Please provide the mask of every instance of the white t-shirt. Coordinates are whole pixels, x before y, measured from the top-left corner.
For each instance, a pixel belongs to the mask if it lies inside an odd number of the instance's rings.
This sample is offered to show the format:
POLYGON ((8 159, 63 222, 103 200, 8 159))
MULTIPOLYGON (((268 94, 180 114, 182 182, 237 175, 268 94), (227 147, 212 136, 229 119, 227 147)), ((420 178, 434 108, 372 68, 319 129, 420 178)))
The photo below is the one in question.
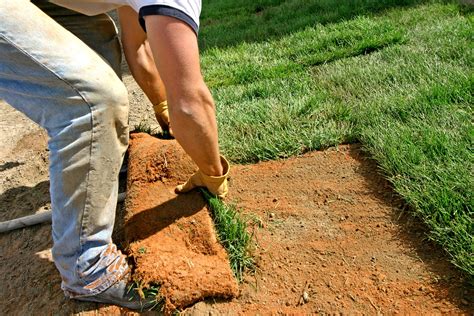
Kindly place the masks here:
POLYGON ((133 8, 137 13, 143 6, 154 5, 162 5, 177 9, 187 14, 199 27, 199 18, 201 10, 201 0, 125 0, 50 0, 50 2, 87 15, 96 15, 102 13, 127 5, 133 8))

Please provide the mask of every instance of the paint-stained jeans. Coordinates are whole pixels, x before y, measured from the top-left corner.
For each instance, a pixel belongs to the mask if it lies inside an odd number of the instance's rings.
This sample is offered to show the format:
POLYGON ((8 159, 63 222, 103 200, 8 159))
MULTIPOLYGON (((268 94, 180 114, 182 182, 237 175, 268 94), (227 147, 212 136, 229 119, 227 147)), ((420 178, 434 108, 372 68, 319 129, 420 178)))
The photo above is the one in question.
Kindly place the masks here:
POLYGON ((53 216, 52 230, 53 240, 53 258, 63 280, 62 287, 69 297, 93 295, 102 292, 122 277, 129 269, 124 257, 116 248, 111 239, 116 209, 119 171, 128 142, 128 108, 127 91, 116 73, 120 68, 119 45, 114 25, 108 16, 86 17, 44 2, 31 2, 27 0, 0 1, 0 97, 47 130, 49 136, 50 168, 50 187, 53 216), (52 16, 45 14, 39 7, 52 16))

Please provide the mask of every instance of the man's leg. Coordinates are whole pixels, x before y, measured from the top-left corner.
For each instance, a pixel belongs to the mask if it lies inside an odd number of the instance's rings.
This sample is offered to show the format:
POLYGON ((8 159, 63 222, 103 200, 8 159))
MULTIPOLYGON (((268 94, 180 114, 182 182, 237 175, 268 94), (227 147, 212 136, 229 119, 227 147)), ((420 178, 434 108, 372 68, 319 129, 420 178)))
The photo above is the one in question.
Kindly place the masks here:
POLYGON ((118 172, 128 143, 128 105, 126 89, 114 72, 97 54, 28 1, 3 1, 0 5, 0 85, 0 97, 32 119, 47 130, 49 135, 51 196, 53 213, 53 258, 63 280, 62 287, 69 296, 94 295, 104 291, 127 273, 128 266, 124 258, 113 244, 111 238, 116 208, 118 172))
POLYGON ((122 52, 117 29, 112 18, 105 14, 101 14, 94 16, 87 16, 52 3, 47 0, 31 0, 34 4, 51 18, 86 44, 103 58, 114 70, 119 77, 121 77, 121 70, 122 52))

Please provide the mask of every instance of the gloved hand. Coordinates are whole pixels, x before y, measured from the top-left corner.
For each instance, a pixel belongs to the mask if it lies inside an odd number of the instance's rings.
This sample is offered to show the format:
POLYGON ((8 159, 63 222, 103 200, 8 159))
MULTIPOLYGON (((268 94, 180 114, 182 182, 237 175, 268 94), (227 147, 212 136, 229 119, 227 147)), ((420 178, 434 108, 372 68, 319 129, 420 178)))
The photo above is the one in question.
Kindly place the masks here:
POLYGON ((153 105, 153 109, 155 114, 156 119, 163 131, 164 132, 169 132, 170 135, 173 136, 170 124, 170 123, 167 100, 164 101, 158 104, 153 105))
POLYGON ((221 161, 224 171, 222 176, 210 176, 206 175, 199 170, 195 174, 190 177, 186 183, 179 185, 175 188, 175 193, 184 193, 189 191, 197 187, 203 187, 207 188, 210 192, 220 198, 224 198, 228 192, 228 188, 227 179, 229 174, 230 166, 228 161, 221 155, 221 161))

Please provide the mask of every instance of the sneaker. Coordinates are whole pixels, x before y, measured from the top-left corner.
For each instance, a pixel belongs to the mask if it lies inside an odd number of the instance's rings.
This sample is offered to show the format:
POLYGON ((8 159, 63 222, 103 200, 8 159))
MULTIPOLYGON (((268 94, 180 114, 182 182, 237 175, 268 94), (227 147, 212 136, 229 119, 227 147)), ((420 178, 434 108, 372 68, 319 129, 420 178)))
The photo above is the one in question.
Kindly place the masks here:
POLYGON ((156 297, 146 297, 145 299, 141 299, 134 287, 132 283, 127 282, 128 278, 124 278, 113 285, 105 291, 93 296, 75 297, 76 300, 93 302, 107 304, 111 304, 120 306, 135 310, 146 310, 153 309, 157 305, 157 301, 156 297))

